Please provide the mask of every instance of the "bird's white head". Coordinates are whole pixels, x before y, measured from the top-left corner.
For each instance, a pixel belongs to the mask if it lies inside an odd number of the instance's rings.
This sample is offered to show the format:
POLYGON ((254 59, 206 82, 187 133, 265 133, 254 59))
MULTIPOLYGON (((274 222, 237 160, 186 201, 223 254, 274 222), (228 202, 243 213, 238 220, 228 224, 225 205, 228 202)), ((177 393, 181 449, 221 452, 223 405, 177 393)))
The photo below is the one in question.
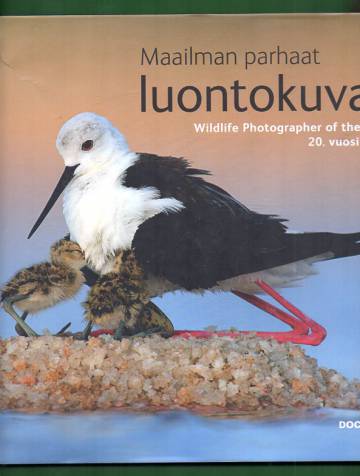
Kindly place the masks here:
POLYGON ((105 160, 114 155, 115 152, 126 153, 129 149, 126 141, 124 137, 111 123, 108 119, 91 112, 84 112, 76 115, 71 118, 61 127, 56 140, 56 146, 59 153, 62 157, 66 166, 71 167, 79 165, 94 163, 100 163, 105 160))
POLYGON ((28 237, 29 239, 42 222, 56 202, 58 198, 77 172, 102 167, 104 168, 109 166, 109 160, 115 161, 129 153, 129 149, 125 139, 119 131, 105 118, 94 113, 88 112, 84 112, 74 116, 65 123, 60 130, 56 142, 56 146, 65 163, 65 169, 48 201, 32 229, 28 237))

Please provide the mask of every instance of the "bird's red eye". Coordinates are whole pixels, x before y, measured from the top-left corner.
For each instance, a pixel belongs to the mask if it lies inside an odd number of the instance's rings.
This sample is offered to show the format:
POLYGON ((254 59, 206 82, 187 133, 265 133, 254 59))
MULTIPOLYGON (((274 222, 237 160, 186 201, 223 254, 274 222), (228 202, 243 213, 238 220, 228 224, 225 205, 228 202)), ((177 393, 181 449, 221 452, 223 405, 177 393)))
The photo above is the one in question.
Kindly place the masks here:
POLYGON ((81 149, 84 151, 88 151, 92 149, 93 147, 93 140, 87 140, 82 144, 81 149))

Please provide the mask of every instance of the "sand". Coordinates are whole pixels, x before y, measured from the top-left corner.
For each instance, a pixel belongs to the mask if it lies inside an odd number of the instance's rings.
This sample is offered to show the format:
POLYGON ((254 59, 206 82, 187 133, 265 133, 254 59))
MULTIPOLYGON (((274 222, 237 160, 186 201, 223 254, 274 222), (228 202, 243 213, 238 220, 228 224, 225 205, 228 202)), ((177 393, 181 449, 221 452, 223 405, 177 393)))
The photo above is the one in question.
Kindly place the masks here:
POLYGON ((269 409, 333 407, 360 409, 360 384, 359 380, 349 381, 336 371, 319 367, 316 360, 308 356, 300 346, 287 343, 281 344, 273 340, 264 340, 252 335, 245 335, 235 339, 216 337, 207 340, 176 338, 165 339, 159 336, 125 339, 118 343, 109 336, 92 338, 87 342, 74 340, 71 336, 64 338, 49 336, 34 338, 16 337, 0 341, 0 408, 36 412, 52 411, 61 412, 87 410, 156 408, 165 409, 217 407, 227 411, 259 412, 269 409))

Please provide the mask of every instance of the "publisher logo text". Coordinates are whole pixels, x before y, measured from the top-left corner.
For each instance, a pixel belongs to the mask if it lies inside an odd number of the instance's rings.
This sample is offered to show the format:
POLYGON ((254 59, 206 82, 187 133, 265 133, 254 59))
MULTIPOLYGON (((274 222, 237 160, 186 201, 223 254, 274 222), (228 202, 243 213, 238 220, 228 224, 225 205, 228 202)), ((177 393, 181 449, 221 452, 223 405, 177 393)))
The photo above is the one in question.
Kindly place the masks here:
POLYGON ((345 420, 340 420, 338 423, 339 430, 340 429, 360 429, 360 420, 349 420, 343 421, 345 420))

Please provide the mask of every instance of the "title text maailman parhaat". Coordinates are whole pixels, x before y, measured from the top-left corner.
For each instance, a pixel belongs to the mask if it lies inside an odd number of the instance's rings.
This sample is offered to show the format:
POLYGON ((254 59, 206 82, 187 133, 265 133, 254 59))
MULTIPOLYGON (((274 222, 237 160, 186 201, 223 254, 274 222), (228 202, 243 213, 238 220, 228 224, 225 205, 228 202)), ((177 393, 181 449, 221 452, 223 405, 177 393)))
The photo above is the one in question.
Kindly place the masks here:
POLYGON ((140 64, 150 66, 235 66, 241 64, 247 69, 254 65, 260 66, 277 64, 278 65, 316 65, 320 64, 320 52, 316 47, 308 50, 288 50, 277 45, 276 48, 264 51, 260 51, 246 50, 242 52, 230 50, 199 50, 191 46, 175 51, 160 50, 156 47, 149 49, 142 48, 140 64))

